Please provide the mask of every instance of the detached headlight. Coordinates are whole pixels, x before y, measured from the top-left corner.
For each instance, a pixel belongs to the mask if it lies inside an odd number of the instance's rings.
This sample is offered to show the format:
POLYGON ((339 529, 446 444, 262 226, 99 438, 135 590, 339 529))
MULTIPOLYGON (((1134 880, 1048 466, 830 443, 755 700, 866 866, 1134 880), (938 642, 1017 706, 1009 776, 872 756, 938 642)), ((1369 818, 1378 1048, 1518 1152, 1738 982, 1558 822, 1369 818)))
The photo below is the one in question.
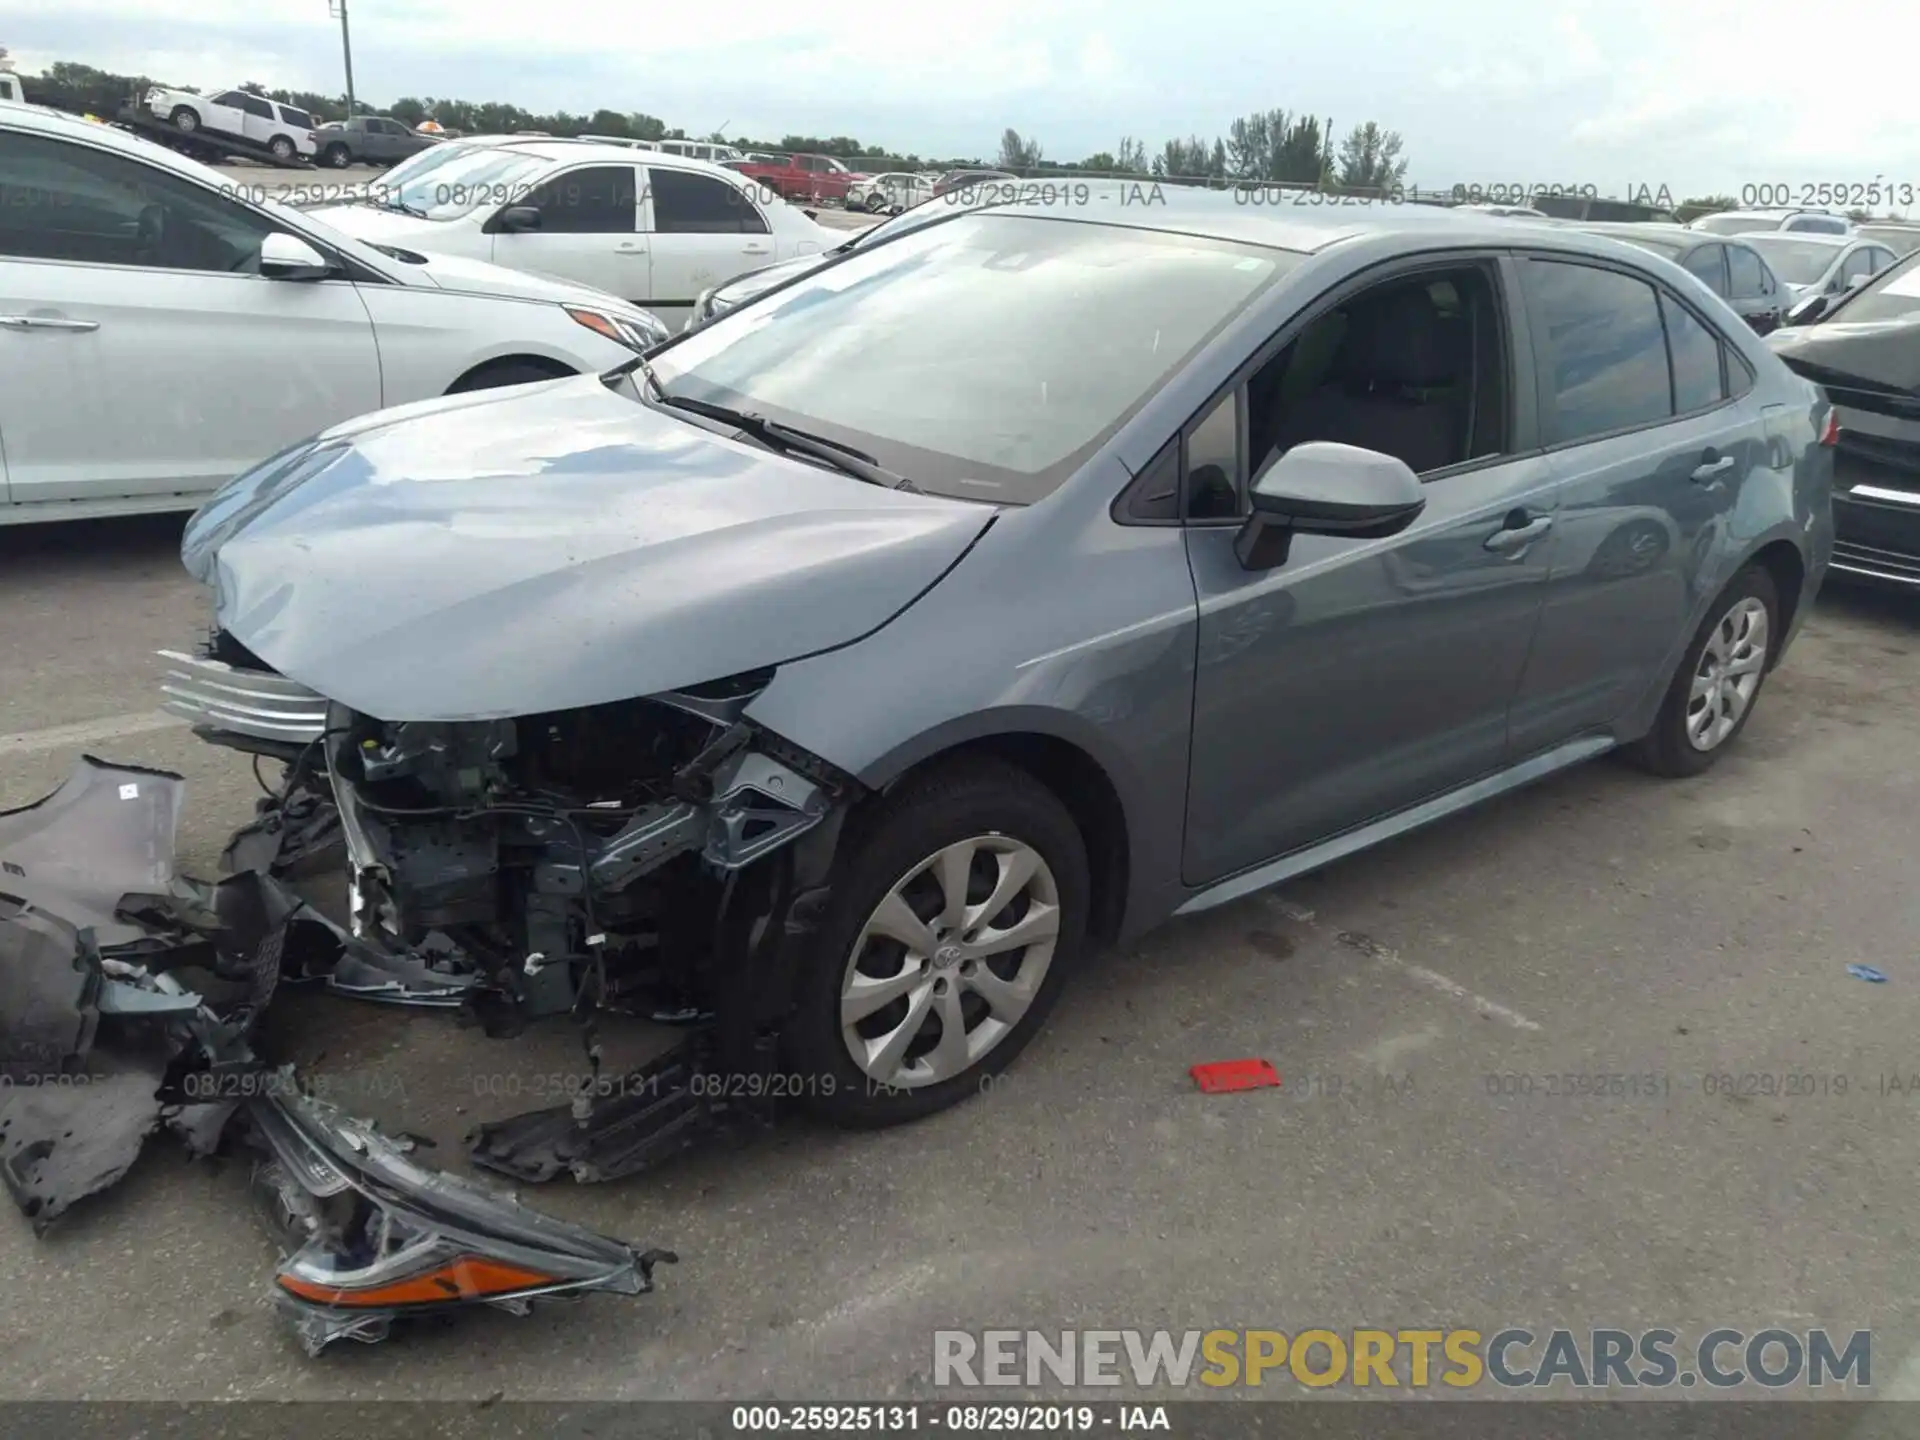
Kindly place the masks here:
POLYGON ((578 306, 567 305, 562 307, 571 319, 610 340, 642 353, 669 337, 670 333, 665 325, 655 317, 645 312, 617 313, 578 306))

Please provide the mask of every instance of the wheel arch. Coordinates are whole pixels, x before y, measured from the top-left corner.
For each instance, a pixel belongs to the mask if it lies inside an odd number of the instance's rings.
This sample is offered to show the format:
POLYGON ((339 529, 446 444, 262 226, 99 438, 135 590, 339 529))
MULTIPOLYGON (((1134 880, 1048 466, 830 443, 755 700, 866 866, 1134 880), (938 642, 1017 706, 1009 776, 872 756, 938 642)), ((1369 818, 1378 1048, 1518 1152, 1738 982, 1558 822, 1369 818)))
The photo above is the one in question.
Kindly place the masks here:
POLYGON ((530 351, 517 351, 512 353, 494 356, 470 366, 450 383, 445 393, 450 394, 483 387, 478 383, 491 373, 523 368, 541 371, 546 378, 557 379, 582 373, 563 361, 550 356, 530 351))
POLYGON ((1123 783, 1115 780, 1116 766, 1104 762, 1082 736, 1069 735, 1070 725, 1038 723, 1033 715, 1005 716, 994 728, 939 729, 899 747, 860 777, 879 795, 891 792, 910 779, 973 757, 991 758, 1018 769, 1055 796, 1069 811, 1086 845, 1091 881, 1089 937, 1110 944, 1122 933, 1132 888, 1134 855, 1123 783))
POLYGON ((1767 570, 1773 581, 1780 607, 1777 632, 1773 639, 1769 668, 1777 663, 1800 615, 1807 573, 1805 558, 1796 544, 1784 538, 1777 538, 1760 547, 1749 562, 1767 570))

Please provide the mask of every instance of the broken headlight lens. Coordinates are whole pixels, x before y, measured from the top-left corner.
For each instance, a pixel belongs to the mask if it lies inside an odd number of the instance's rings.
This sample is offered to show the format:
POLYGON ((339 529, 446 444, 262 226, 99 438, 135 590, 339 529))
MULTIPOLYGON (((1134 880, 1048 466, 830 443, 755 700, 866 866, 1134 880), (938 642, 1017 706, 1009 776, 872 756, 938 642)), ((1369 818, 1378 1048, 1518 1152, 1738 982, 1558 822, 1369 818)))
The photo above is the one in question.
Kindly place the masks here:
POLYGON ((483 1303, 520 1311, 536 1295, 592 1291, 637 1294, 651 1289, 651 1266, 668 1252, 639 1253, 624 1243, 525 1209, 508 1196, 413 1162, 407 1147, 295 1090, 289 1083, 250 1109, 254 1125, 270 1156, 255 1172, 257 1193, 291 1252, 275 1273, 276 1289, 312 1350, 339 1338, 379 1339, 392 1319, 424 1309, 483 1303))

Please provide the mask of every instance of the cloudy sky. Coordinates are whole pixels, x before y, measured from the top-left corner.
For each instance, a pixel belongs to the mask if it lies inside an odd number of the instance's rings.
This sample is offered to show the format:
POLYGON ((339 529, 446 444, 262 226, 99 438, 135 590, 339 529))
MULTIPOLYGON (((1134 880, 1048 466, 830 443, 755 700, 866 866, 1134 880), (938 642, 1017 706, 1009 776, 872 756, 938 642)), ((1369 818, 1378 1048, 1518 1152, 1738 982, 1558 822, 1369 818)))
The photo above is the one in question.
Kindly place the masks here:
MULTIPOLYGON (((1595 184, 1604 195, 1666 185, 1677 197, 1756 184, 1920 182, 1920 127, 1913 124, 1911 48, 1902 40, 1909 0, 1858 0, 1832 13, 1781 0, 1456 0, 1449 6, 1398 0, 1281 7, 1270 0, 1191 0, 1148 6, 1117 0, 969 0, 953 7, 886 0, 736 0, 720 5, 604 0, 515 5, 492 0, 351 0, 357 93, 378 103, 405 94, 508 100, 538 111, 645 110, 691 132, 848 134, 905 152, 992 155, 1006 125, 1039 137, 1049 158, 1076 159, 1135 135, 1155 151, 1167 136, 1222 133, 1234 116, 1274 106, 1331 116, 1338 131, 1366 118, 1403 133, 1415 184, 1595 184)), ((203 0, 162 9, 145 0, 8 0, 0 36, 24 72, 61 58, 208 88, 252 79, 274 87, 343 90, 338 28, 324 0, 203 0)))

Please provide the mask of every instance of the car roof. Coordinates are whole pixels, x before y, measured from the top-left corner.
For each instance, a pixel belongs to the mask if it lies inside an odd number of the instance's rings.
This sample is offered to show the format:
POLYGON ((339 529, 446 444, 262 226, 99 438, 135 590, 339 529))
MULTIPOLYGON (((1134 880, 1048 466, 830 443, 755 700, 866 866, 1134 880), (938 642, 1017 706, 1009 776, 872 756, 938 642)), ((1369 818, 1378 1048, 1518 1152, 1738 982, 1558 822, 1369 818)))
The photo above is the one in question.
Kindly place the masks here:
POLYGON ((1796 243, 1812 243, 1838 248, 1860 243, 1860 237, 1852 234, 1838 234, 1816 231, 1784 231, 1772 230, 1730 236, 1722 238, 1747 238, 1773 240, 1796 243))
MULTIPOLYGON (((1645 256, 1646 252, 1615 244, 1612 237, 1578 227, 1443 207, 1392 202, 1342 203, 1335 197, 1323 197, 1328 203, 1296 203, 1274 188, 1254 186, 1223 190, 1139 181, 1085 182, 1123 192, 1118 203, 1095 214, 1074 192, 1074 182, 1067 182, 1065 200, 1053 204, 1022 202, 1016 197, 998 203, 967 207, 977 213, 1036 213, 1048 219, 1080 220, 1203 237, 1309 254, 1369 237, 1404 237, 1410 250, 1444 246, 1511 248, 1522 233, 1528 245, 1623 259, 1645 256), (1262 205, 1255 197, 1263 193, 1281 196, 1262 205)), ((1623 224, 1622 231, 1653 229, 1623 224)))

